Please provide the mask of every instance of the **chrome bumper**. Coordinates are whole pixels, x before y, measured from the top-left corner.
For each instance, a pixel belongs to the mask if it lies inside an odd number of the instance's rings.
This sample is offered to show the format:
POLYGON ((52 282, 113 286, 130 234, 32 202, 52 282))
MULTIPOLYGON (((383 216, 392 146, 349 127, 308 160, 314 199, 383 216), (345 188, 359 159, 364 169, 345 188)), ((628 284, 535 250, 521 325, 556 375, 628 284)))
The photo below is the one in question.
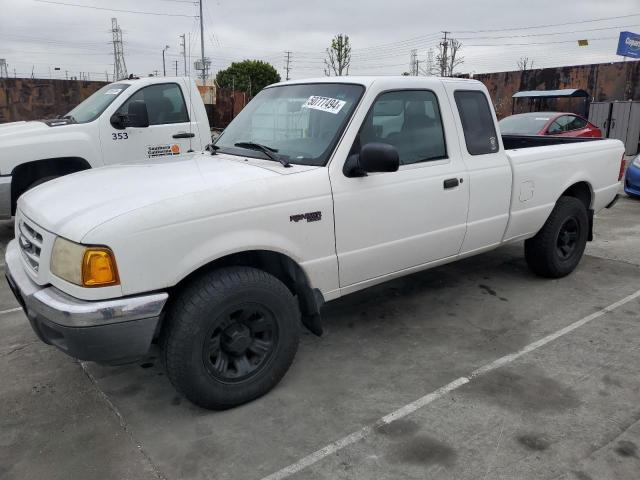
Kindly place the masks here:
POLYGON ((11 214, 11 189, 12 175, 7 175, 5 176, 0 176, 0 219, 10 219, 12 215, 11 214))
POLYGON ((17 242, 13 240, 7 245, 6 256, 6 276, 11 289, 24 310, 34 330, 41 340, 59 348, 71 356, 85 360, 103 361, 107 362, 124 360, 141 356, 147 353, 157 328, 162 310, 168 298, 168 293, 158 293, 100 301, 85 301, 70 296, 52 286, 38 286, 26 273, 17 242))

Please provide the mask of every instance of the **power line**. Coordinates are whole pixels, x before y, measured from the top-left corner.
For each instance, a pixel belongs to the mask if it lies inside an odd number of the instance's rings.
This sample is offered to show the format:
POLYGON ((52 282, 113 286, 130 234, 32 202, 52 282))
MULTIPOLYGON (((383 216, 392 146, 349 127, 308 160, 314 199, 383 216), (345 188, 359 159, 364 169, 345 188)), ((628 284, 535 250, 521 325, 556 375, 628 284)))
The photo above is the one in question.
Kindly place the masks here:
POLYGON ((494 36, 484 37, 457 37, 457 39, 462 40, 489 40, 494 39, 515 38, 536 37, 543 36, 566 35, 570 34, 579 33, 598 31, 614 29, 631 28, 638 26, 639 25, 627 25, 623 26, 619 26, 603 27, 596 28, 571 31, 556 32, 538 33, 519 35, 494 36))
POLYGON ((33 0, 33 1, 41 3, 51 4, 65 6, 70 6, 74 7, 91 9, 116 12, 138 14, 161 16, 182 17, 193 18, 197 16, 192 15, 167 13, 151 12, 140 11, 100 7, 85 5, 70 3, 59 2, 50 0, 33 0))
MULTIPOLYGON (((464 47, 492 47, 515 46, 520 46, 543 45, 559 44, 568 43, 577 43, 578 39, 568 40, 545 42, 540 42, 518 43, 510 43, 488 44, 465 44, 464 47)), ((602 37, 598 38, 587 39, 590 41, 596 41, 605 40, 618 39, 618 37, 602 37)))
POLYGON ((453 33, 482 33, 497 32, 508 31, 527 30, 539 28, 544 28, 588 23, 592 23, 602 21, 620 19, 640 16, 640 12, 635 14, 623 15, 619 16, 598 18, 598 19, 585 20, 572 22, 568 22, 553 24, 549 24, 530 26, 507 28, 480 30, 458 30, 453 33))

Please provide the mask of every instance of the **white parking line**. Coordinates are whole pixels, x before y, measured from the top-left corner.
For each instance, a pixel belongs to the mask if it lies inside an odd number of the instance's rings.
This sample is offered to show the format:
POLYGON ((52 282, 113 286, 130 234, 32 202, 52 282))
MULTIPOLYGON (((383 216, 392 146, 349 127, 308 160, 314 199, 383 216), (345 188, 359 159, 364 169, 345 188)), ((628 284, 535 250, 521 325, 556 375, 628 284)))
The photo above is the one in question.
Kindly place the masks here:
POLYGON ((461 377, 442 387, 406 405, 383 417, 374 424, 366 426, 308 455, 296 462, 274 473, 262 478, 262 480, 282 480, 291 476, 346 447, 361 440, 371 433, 376 426, 387 424, 404 417, 427 405, 476 378, 499 368, 553 341, 639 297, 640 297, 640 289, 634 293, 557 331, 538 340, 511 354, 506 355, 475 370, 465 377, 461 377))
POLYGON ((20 307, 15 307, 17 308, 13 308, 5 310, 0 311, 0 315, 6 314, 22 310, 22 308, 20 307))

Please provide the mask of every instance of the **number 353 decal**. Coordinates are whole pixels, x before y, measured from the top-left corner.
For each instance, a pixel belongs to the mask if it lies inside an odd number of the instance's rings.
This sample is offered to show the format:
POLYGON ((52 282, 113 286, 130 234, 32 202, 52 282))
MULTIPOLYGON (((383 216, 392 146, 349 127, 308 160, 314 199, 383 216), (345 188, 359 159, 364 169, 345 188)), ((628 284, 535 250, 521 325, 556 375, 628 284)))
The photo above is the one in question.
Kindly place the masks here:
POLYGON ((119 140, 128 139, 128 133, 124 132, 126 133, 112 133, 112 139, 115 140, 119 140))

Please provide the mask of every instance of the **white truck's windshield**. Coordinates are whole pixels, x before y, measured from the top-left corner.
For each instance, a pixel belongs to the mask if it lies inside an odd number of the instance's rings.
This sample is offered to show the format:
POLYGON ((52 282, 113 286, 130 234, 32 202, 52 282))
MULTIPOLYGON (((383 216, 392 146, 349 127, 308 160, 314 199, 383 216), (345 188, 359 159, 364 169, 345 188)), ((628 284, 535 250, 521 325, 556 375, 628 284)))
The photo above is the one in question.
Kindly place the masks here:
POLYGON ((247 148, 249 143, 260 144, 290 163, 321 166, 325 165, 334 146, 364 91, 364 87, 356 84, 320 83, 277 86, 264 89, 253 99, 231 123, 215 143, 216 149, 222 152, 260 158, 271 158, 258 148, 247 148))
POLYGON ((131 85, 125 84, 116 84, 108 84, 86 99, 67 114, 66 117, 73 120, 78 123, 85 123, 90 122, 98 118, 107 107, 126 89, 131 85))

